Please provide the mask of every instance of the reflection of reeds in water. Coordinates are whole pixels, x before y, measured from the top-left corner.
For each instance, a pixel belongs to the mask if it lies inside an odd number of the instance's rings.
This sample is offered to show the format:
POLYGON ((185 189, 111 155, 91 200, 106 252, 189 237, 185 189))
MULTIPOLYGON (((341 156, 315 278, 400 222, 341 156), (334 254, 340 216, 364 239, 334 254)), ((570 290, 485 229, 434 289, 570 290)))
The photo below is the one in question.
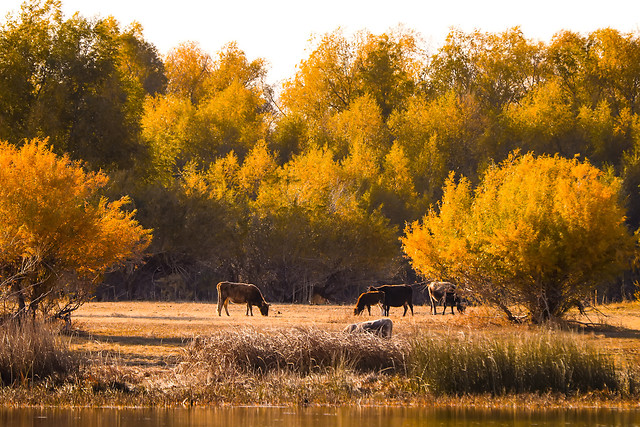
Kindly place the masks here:
POLYGON ((292 372, 302 374, 322 371, 329 368, 344 368, 359 372, 403 372, 406 346, 398 341, 380 338, 370 334, 351 334, 339 332, 329 332, 311 327, 294 328, 257 331, 252 328, 245 328, 225 331, 206 338, 196 338, 187 350, 187 360, 205 362, 213 370, 260 373, 277 372, 292 372))
POLYGON ((575 337, 556 332, 541 332, 521 335, 513 335, 498 339, 475 334, 451 334, 442 336, 432 335, 416 339, 413 343, 411 352, 414 372, 422 386, 433 392, 448 394, 486 393, 500 394, 511 393, 546 392, 570 393, 597 390, 623 391, 631 376, 617 374, 613 359, 575 337))
POLYGON ((67 373, 76 365, 72 357, 67 344, 63 343, 63 339, 56 327, 50 324, 45 324, 41 322, 34 322, 29 319, 25 319, 21 322, 9 321, 0 326, 0 378, 3 384, 11 384, 15 382, 47 377, 56 373, 67 373))

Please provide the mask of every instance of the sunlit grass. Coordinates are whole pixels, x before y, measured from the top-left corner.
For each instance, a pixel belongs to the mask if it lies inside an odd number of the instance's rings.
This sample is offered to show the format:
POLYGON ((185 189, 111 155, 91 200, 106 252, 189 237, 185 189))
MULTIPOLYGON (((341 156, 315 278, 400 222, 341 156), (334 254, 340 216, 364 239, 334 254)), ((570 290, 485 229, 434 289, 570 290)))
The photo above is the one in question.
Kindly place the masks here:
POLYGON ((213 371, 227 372, 231 370, 247 373, 265 373, 277 371, 286 371, 304 374, 315 372, 323 372, 327 369, 344 368, 358 372, 384 371, 389 372, 404 372, 405 342, 382 339, 371 334, 351 334, 340 332, 330 332, 311 327, 288 328, 259 331, 250 327, 223 331, 208 337, 195 339, 187 350, 187 362, 206 362, 213 371))
POLYGON ((0 379, 4 385, 13 384, 17 382, 23 383, 31 380, 44 378, 56 374, 66 374, 77 368, 78 363, 70 351, 68 343, 63 342, 64 338, 59 333, 58 328, 50 324, 25 319, 21 322, 8 321, 0 326, 0 379))
POLYGON ((25 362, 13 362, 14 372, 0 389, 0 401, 7 405, 100 406, 248 405, 369 404, 489 405, 562 406, 568 401, 577 406, 600 404, 637 406, 640 393, 640 366, 633 350, 637 334, 625 318, 638 314, 636 305, 617 305, 607 310, 609 325, 598 326, 585 333, 562 326, 553 328, 510 324, 487 310, 472 306, 466 315, 430 316, 425 307, 417 307, 414 318, 392 311, 395 332, 391 340, 365 334, 353 335, 342 332, 346 324, 369 317, 354 317, 351 306, 318 307, 298 305, 275 306, 274 317, 243 316, 234 305, 231 317, 217 315, 212 304, 174 303, 92 304, 78 316, 77 335, 59 336, 53 328, 48 342, 55 344, 60 360, 72 362, 59 369, 50 361, 44 365, 50 368, 36 370, 35 366, 48 358, 46 345, 37 345, 35 337, 45 338, 44 330, 33 330, 19 338, 3 338, 5 355, 13 352, 25 362))
POLYGON ((490 393, 494 394, 559 392, 567 394, 597 390, 624 391, 624 381, 616 372, 613 358, 577 337, 560 332, 543 330, 539 332, 505 336, 500 338, 490 338, 477 333, 455 333, 444 335, 430 335, 413 340, 411 353, 413 371, 421 384, 428 390, 436 393, 455 394, 490 393))

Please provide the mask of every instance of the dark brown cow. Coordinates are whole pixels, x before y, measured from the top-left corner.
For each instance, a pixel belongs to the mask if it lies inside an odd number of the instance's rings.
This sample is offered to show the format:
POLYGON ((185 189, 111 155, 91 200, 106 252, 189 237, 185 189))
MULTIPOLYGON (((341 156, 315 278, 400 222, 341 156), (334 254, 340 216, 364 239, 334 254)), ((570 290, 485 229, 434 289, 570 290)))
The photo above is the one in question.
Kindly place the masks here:
POLYGON ((383 315, 389 316, 389 309, 391 306, 396 307, 404 306, 404 311, 403 316, 407 315, 406 314, 409 307, 413 317, 413 305, 412 301, 413 293, 410 285, 403 284, 401 285, 384 285, 375 287, 373 286, 369 287, 368 291, 381 291, 385 293, 385 301, 383 304, 383 315))
POLYGON ((437 314, 437 307, 441 302, 444 306, 442 315, 446 314, 446 306, 450 306, 452 314, 454 314, 453 309, 454 304, 457 308, 458 312, 463 312, 464 310, 461 299, 456 290, 456 286, 450 282, 431 282, 427 287, 428 294, 431 310, 430 309, 431 314, 437 314))
POLYGON ((247 303, 247 308, 246 315, 252 314, 253 317, 252 308, 253 305, 259 307, 260 311, 263 316, 268 316, 269 305, 264 299, 260 291, 256 286, 252 284, 228 282, 221 282, 217 284, 218 298, 218 313, 220 317, 223 306, 227 314, 229 317, 228 305, 229 301, 236 303, 247 303))
POLYGON ((363 311, 366 306, 368 310, 369 315, 371 315, 371 306, 376 304, 380 304, 384 305, 385 299, 385 293, 380 291, 368 291, 360 295, 357 301, 356 306, 354 309, 354 315, 360 315, 363 311))

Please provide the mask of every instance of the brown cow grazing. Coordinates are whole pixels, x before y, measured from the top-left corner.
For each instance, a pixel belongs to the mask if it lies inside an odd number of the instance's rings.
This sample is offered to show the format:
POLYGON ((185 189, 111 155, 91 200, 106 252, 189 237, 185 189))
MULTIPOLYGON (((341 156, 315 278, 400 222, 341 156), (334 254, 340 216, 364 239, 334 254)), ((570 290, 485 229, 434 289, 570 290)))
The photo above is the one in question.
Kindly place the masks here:
POLYGON ((404 311, 403 316, 407 315, 406 314, 409 307, 413 317, 413 305, 412 301, 413 293, 412 289, 410 285, 402 284, 404 285, 384 285, 375 287, 373 286, 369 287, 368 291, 381 291, 385 293, 385 301, 383 304, 383 315, 389 316, 389 309, 391 306, 396 307, 404 306, 404 311))
POLYGON ((431 282, 427 287, 427 288, 431 310, 430 309, 431 314, 437 314, 437 307, 441 302, 444 306, 442 315, 446 314, 446 306, 450 306, 452 314, 454 314, 453 307, 455 305, 460 313, 464 311, 465 307, 462 305, 462 301, 457 292, 456 287, 453 283, 447 282, 431 282))
POLYGON ((218 299, 218 313, 220 317, 223 306, 227 314, 229 317, 228 305, 229 301, 236 303, 247 303, 247 308, 246 315, 252 314, 253 317, 252 308, 253 305, 259 307, 260 311, 263 316, 268 316, 269 305, 264 299, 259 289, 253 284, 226 282, 217 283, 218 299))
POLYGON ((385 318, 381 319, 358 323, 352 324, 347 326, 344 331, 348 333, 371 333, 379 336, 385 338, 391 338, 393 325, 391 319, 385 318))
POLYGON ((376 304, 380 304, 384 305, 385 299, 385 293, 380 291, 369 291, 361 294, 358 299, 356 305, 354 309, 354 315, 360 315, 363 311, 366 306, 368 310, 369 315, 371 315, 371 306, 376 304))

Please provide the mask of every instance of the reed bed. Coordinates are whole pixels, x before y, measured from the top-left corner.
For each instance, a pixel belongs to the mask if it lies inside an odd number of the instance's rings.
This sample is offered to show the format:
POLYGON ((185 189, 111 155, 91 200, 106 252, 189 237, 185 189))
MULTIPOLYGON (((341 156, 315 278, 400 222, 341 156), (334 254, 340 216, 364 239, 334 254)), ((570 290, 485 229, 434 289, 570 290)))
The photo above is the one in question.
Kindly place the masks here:
POLYGON ((496 395, 515 393, 538 393, 557 392, 568 394, 598 390, 604 391, 623 392, 629 389, 626 385, 635 383, 634 375, 616 373, 614 359, 576 337, 556 331, 540 331, 540 332, 494 338, 476 334, 462 334, 431 335, 414 340, 411 349, 412 369, 421 386, 437 394, 470 394, 489 393, 496 395))
POLYGON ((407 350, 406 342, 381 338, 371 334, 353 334, 325 331, 312 327, 295 327, 258 331, 252 328, 246 328, 229 330, 207 337, 196 338, 187 349, 187 362, 204 362, 214 371, 255 373, 262 374, 286 371, 304 375, 329 369, 345 369, 357 372, 378 372, 397 373, 406 371, 405 359, 407 350))
POLYGON ((58 328, 53 325, 35 321, 25 320, 21 322, 8 321, 0 326, 0 379, 3 385, 13 384, 17 382, 23 383, 27 381, 49 377, 58 374, 66 374, 77 368, 78 364, 69 349, 68 343, 63 342, 63 338, 58 328))
POLYGON ((577 337, 560 331, 546 330, 502 337, 491 337, 485 334, 453 333, 431 333, 386 339, 368 334, 349 334, 338 332, 328 332, 310 327, 258 331, 250 328, 223 331, 210 337, 194 339, 186 351, 185 364, 191 366, 205 366, 208 374, 218 378, 238 378, 236 374, 255 375, 293 375, 303 379, 315 374, 340 372, 344 375, 375 374, 378 381, 400 382, 404 391, 418 395, 491 395, 559 393, 568 396, 595 391, 618 394, 638 394, 638 379, 637 368, 623 370, 617 369, 612 358, 577 337))

